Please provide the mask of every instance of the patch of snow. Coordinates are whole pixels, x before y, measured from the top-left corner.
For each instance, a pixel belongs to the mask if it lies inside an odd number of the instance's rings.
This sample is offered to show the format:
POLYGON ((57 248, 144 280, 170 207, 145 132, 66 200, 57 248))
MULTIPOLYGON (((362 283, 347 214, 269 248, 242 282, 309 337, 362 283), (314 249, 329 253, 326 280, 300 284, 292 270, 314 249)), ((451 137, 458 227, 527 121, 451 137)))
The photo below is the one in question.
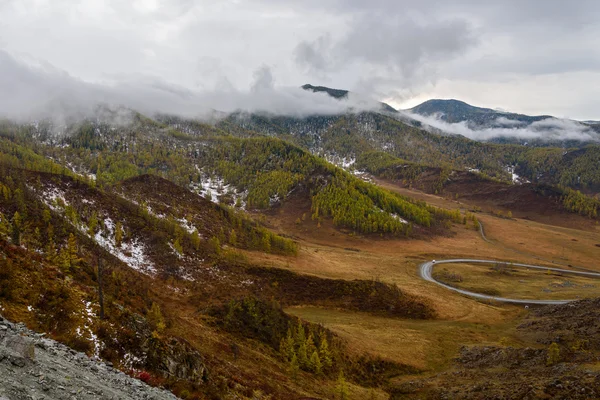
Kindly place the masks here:
POLYGON ((371 182, 373 181, 370 177, 368 173, 369 172, 363 171, 355 170, 351 172, 357 177, 366 182, 371 182))
POLYGON ((131 369, 138 365, 143 365, 145 362, 145 360, 130 353, 126 353, 123 358, 123 362, 125 366, 131 369))
POLYGON ((143 273, 150 275, 154 275, 156 270, 152 262, 146 257, 144 245, 136 238, 127 243, 123 241, 118 248, 114 242, 115 223, 108 217, 103 221, 107 231, 108 239, 102 235, 102 230, 99 230, 96 234, 94 238, 98 244, 125 263, 131 268, 143 273))
POLYGON ((516 184, 529 183, 531 182, 526 179, 522 178, 514 172, 515 170, 515 166, 506 166, 507 170, 511 175, 512 182, 516 184))
MULTIPOLYGON (((190 272, 186 272, 180 271, 180 277, 185 280, 192 282, 195 282, 196 280, 192 275, 190 272)), ((179 292, 179 289, 175 288, 172 289, 179 292)))
POLYGON ((476 173, 480 173, 480 169, 474 168, 467 168, 466 170, 469 172, 476 173))
POLYGON ((193 234, 197 229, 193 224, 186 219, 184 218, 180 218, 182 219, 177 219, 177 220, 180 224, 188 233, 193 234))
POLYGON ((173 253, 174 254, 180 259, 184 259, 184 255, 179 253, 175 248, 173 244, 169 242, 168 245, 171 249, 173 253))
POLYGON ((270 206, 274 206, 274 205, 279 203, 281 200, 279 196, 280 195, 274 194, 276 195, 271 196, 269 200, 270 206))
POLYGON ((337 155, 333 154, 324 154, 323 157, 328 162, 344 169, 349 169, 354 165, 356 161, 356 157, 341 157, 337 155))
POLYGON ((66 205, 69 205, 65 198, 65 193, 63 190, 53 186, 44 188, 42 195, 42 199, 45 204, 54 211, 60 211, 63 210, 57 206, 59 200, 66 205))
POLYGON ((165 214, 161 214, 154 212, 152 208, 149 206, 147 206, 147 212, 151 215, 157 218, 164 219, 166 218, 166 216, 165 214))
POLYGON ((199 194, 211 201, 215 203, 219 203, 218 195, 223 194, 228 187, 230 185, 225 185, 225 181, 220 177, 212 178, 208 176, 203 176, 200 182, 199 182, 201 189, 199 190, 199 194))
POLYGON ((212 177, 202 174, 200 182, 190 184, 190 188, 197 193, 208 200, 218 204, 220 202, 219 197, 225 195, 231 196, 235 205, 240 199, 241 206, 240 208, 245 209, 246 205, 245 199, 247 198, 248 190, 239 193, 231 184, 226 184, 224 180, 220 177, 212 177))
POLYGON ((90 302, 85 302, 85 309, 88 323, 85 327, 88 331, 91 340, 94 347, 94 356, 99 358, 100 352, 100 342, 96 334, 92 331, 91 327, 93 324, 93 318, 94 314, 91 305, 93 304, 90 302))
POLYGON ((392 217, 398 220, 402 223, 405 224, 409 224, 409 222, 408 221, 404 219, 400 216, 394 213, 390 214, 392 217))

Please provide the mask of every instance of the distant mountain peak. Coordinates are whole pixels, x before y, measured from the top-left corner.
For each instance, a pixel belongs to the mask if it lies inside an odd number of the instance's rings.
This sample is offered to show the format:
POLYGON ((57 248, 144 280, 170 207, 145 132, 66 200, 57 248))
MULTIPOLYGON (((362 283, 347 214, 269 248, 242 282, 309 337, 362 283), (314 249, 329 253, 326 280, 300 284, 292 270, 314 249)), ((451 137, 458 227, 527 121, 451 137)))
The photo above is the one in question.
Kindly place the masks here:
MULTIPOLYGON (((324 92, 336 99, 347 99, 350 92, 347 90, 339 89, 335 89, 323 86, 316 86, 309 84, 302 85, 302 89, 311 91, 315 93, 324 92)), ((398 111, 386 103, 382 102, 378 102, 381 106, 381 110, 379 111, 396 113, 398 111)))
POLYGON ((302 89, 307 90, 309 90, 316 93, 321 92, 325 92, 336 99, 347 98, 349 91, 347 90, 329 88, 324 86, 314 86, 310 84, 306 84, 302 86, 302 89))
POLYGON ((530 124, 530 123, 554 117, 547 115, 532 116, 510 112, 505 110, 477 107, 460 100, 452 99, 431 99, 405 111, 424 116, 440 115, 441 119, 450 123, 454 123, 466 121, 480 127, 485 127, 491 124, 493 125, 495 120, 499 117, 503 117, 512 120, 530 124))

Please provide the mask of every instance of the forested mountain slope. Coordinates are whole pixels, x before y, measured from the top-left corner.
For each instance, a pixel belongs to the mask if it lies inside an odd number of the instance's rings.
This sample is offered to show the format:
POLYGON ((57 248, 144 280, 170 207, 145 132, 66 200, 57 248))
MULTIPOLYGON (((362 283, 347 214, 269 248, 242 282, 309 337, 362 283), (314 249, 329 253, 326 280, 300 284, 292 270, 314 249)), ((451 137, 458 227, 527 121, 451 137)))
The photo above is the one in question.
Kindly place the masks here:
POLYGON ((293 258, 298 247, 292 240, 276 235, 233 208, 211 202, 161 177, 144 175, 118 180, 125 174, 141 173, 141 168, 113 153, 115 167, 100 163, 101 169, 82 171, 88 159, 99 157, 86 149, 80 154, 56 146, 55 161, 36 153, 40 148, 24 146, 27 140, 13 136, 2 140, 0 163, 0 309, 4 317, 21 322, 79 350, 113 363, 116 367, 152 385, 167 387, 180 397, 190 399, 251 398, 325 396, 335 391, 336 379, 342 373, 357 388, 384 385, 390 376, 411 372, 415 369, 365 354, 348 353, 345 342, 322 327, 300 321, 283 313, 281 306, 309 304, 358 311, 394 318, 432 319, 436 314, 424 300, 404 293, 394 286, 376 281, 344 281, 297 275, 293 272, 251 264, 243 251, 271 253, 293 258))
MULTIPOLYGON (((512 172, 531 182, 552 185, 562 185, 594 194, 600 192, 600 145, 588 145, 581 148, 535 147, 509 144, 485 143, 472 140, 462 136, 433 133, 387 115, 373 112, 363 112, 332 116, 309 116, 300 118, 259 114, 235 113, 216 123, 215 127, 233 136, 248 137, 260 135, 281 138, 342 165, 350 166, 361 153, 372 151, 379 151, 415 163, 437 167, 448 167, 456 169, 475 169, 502 180, 511 180, 512 172)), ((178 119, 176 123, 169 121, 175 127, 192 135, 205 135, 212 126, 178 119)))

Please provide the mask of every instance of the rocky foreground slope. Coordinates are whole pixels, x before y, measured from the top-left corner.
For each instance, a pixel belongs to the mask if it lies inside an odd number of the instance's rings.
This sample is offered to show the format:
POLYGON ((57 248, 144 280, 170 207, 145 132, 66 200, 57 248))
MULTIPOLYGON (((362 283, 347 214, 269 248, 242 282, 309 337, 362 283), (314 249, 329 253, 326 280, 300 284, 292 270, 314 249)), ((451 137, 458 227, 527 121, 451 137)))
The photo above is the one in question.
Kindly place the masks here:
POLYGON ((21 324, 13 324, 0 316, 0 400, 61 399, 79 399, 83 400, 100 399, 177 399, 169 392, 151 387, 98 360, 91 359, 83 353, 79 353, 55 341, 45 338, 43 334, 38 334, 28 330, 21 324))

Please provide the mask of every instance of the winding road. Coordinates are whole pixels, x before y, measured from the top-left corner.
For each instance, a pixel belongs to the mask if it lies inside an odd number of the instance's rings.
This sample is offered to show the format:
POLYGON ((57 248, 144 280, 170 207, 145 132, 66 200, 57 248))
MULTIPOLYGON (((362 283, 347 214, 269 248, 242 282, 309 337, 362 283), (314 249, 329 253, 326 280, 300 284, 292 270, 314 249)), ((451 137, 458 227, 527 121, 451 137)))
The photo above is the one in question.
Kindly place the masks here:
POLYGON ((485 264, 504 263, 514 267, 520 267, 530 269, 535 269, 547 271, 552 271, 581 276, 586 276, 592 278, 600 278, 600 273, 569 270, 516 263, 509 263, 501 261, 489 260, 465 259, 450 259, 448 260, 438 260, 425 262, 419 266, 419 273, 423 279, 437 284, 449 290, 457 292, 475 298, 487 300, 492 300, 500 302, 517 304, 532 305, 556 305, 565 304, 576 300, 541 300, 515 299, 486 295, 457 288, 438 281, 433 278, 433 267, 438 264, 459 263, 480 263, 485 264))

